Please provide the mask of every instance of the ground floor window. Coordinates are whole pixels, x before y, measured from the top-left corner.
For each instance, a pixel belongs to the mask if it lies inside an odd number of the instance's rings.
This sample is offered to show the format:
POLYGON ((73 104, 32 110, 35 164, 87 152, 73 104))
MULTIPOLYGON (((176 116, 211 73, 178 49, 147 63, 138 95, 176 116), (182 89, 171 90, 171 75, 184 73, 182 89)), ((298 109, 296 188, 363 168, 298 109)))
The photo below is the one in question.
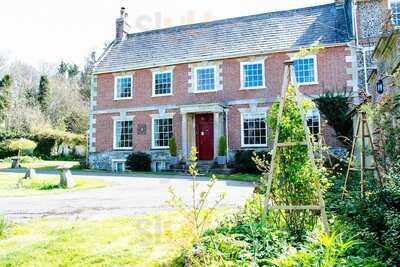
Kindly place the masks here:
POLYGON ((125 160, 113 160, 112 163, 112 170, 115 172, 124 172, 125 170, 125 160))
POLYGON ((131 120, 116 120, 114 126, 114 148, 117 149, 130 149, 132 148, 133 138, 133 121, 131 120))
POLYGON ((168 148, 169 146, 169 140, 173 135, 172 118, 154 118, 153 121, 153 127, 152 144, 153 148, 168 148))
POLYGON ((306 118, 307 120, 307 126, 309 127, 310 133, 314 136, 315 140, 319 141, 320 127, 320 115, 319 110, 315 109, 313 109, 308 113, 306 118))
POLYGON ((267 146, 267 128, 265 120, 266 118, 266 112, 260 112, 258 113, 242 113, 241 132, 242 140, 242 146, 267 146))

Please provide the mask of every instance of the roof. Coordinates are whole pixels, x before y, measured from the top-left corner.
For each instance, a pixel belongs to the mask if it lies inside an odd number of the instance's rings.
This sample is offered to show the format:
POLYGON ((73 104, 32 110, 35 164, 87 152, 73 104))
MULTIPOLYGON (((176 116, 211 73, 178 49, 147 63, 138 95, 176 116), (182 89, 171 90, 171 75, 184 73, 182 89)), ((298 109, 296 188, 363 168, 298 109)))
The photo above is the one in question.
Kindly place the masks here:
POLYGON ((318 43, 320 45, 330 45, 349 41, 350 35, 346 21, 344 7, 338 8, 334 3, 330 4, 290 10, 274 12, 181 26, 130 34, 128 34, 126 39, 120 42, 113 42, 109 49, 96 65, 95 73, 111 72, 138 69, 176 64, 243 56, 265 54, 277 51, 284 51, 296 49, 318 43))

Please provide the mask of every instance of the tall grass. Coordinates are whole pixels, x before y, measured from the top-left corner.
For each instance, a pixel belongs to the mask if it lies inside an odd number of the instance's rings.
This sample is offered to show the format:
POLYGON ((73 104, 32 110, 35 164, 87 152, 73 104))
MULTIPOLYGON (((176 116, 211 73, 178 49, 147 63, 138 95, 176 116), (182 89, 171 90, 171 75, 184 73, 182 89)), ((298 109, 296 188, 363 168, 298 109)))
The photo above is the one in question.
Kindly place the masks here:
POLYGON ((1 238, 6 235, 5 234, 9 226, 9 224, 4 216, 0 215, 0 238, 1 238))

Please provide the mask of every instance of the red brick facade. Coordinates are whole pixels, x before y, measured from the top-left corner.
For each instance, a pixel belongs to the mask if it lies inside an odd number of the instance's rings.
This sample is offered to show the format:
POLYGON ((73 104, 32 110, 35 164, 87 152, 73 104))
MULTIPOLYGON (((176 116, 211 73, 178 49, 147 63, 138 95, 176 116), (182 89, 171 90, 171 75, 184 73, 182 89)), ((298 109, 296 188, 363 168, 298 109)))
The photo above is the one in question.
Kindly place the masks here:
MULTIPOLYGON (((192 76, 190 64, 181 64, 173 67, 173 96, 152 97, 152 69, 144 69, 121 73, 106 73, 97 75, 97 87, 94 108, 95 130, 93 134, 95 138, 93 144, 96 153, 109 151, 113 151, 113 117, 120 116, 120 112, 126 110, 126 116, 134 116, 133 123, 133 151, 151 151, 152 119, 151 114, 159 114, 158 108, 169 106, 174 108, 164 110, 168 113, 173 113, 173 131, 177 141, 178 150, 182 150, 182 117, 180 111, 180 105, 187 105, 213 103, 219 103, 227 108, 228 141, 230 150, 236 150, 241 149, 241 124, 239 108, 249 108, 247 101, 259 101, 258 107, 271 105, 279 95, 281 88, 283 76, 284 61, 289 59, 294 52, 289 53, 285 52, 265 55, 265 73, 266 89, 241 90, 240 73, 240 62, 249 60, 245 58, 224 59, 217 62, 223 89, 216 92, 202 93, 194 93, 189 90, 192 76), (114 76, 126 74, 133 75, 133 98, 128 100, 114 100, 114 76), (146 125, 146 133, 139 134, 137 130, 139 124, 146 125), (133 112, 129 110, 133 108, 138 111, 133 112)), ((346 63, 346 57, 350 56, 349 50, 346 46, 326 47, 317 54, 318 84, 300 87, 301 91, 307 95, 315 96, 326 90, 343 89, 353 79, 346 69, 352 68, 351 63, 346 63)), ((323 129, 329 144, 338 145, 335 141, 331 129, 323 129)))

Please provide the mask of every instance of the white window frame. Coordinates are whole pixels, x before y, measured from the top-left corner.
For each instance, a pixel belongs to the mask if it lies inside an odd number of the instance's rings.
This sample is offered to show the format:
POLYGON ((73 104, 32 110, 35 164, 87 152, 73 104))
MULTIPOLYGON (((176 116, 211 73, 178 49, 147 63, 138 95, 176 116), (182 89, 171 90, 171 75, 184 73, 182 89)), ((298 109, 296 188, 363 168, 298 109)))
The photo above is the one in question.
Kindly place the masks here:
POLYGON ((253 111, 245 111, 241 112, 240 130, 241 138, 241 147, 249 148, 252 147, 268 147, 268 127, 266 122, 265 121, 266 129, 266 144, 245 144, 244 141, 244 116, 246 115, 263 114, 264 119, 266 119, 267 113, 267 111, 265 110, 257 110, 253 111))
MULTIPOLYGON (((169 146, 156 146, 155 144, 155 140, 154 135, 155 131, 154 126, 155 126, 154 122, 155 120, 164 119, 172 119, 172 128, 173 126, 173 114, 167 114, 164 116, 156 115, 152 115, 151 139, 151 143, 152 149, 169 149, 169 146)), ((173 131, 175 129, 172 129, 172 133, 173 131)))
POLYGON ((219 80, 217 76, 218 74, 217 70, 217 66, 213 65, 209 65, 207 66, 199 66, 194 68, 194 93, 206 93, 219 91, 218 90, 217 84, 219 80), (214 89, 212 90, 198 90, 198 82, 197 71, 203 69, 211 69, 211 67, 214 71, 214 89))
MULTIPOLYGON (((308 119, 312 114, 314 112, 318 113, 318 121, 319 135, 322 135, 321 130, 321 114, 319 110, 320 109, 314 108, 313 108, 309 110, 306 115, 306 124, 308 120, 308 119)), ((313 133, 310 132, 311 136, 313 133)), ((307 127, 309 127, 308 125, 307 123, 307 127)))
POLYGON ((132 121, 132 143, 133 145, 134 137, 134 130, 133 132, 134 126, 133 117, 126 117, 128 118, 124 118, 114 119, 113 126, 113 149, 116 150, 130 150, 134 147, 117 147, 116 142, 116 126, 117 122, 130 121, 132 121))
POLYGON ((302 85, 315 85, 319 83, 318 80, 318 69, 317 56, 315 55, 308 55, 303 57, 293 58, 293 60, 313 59, 314 61, 314 76, 315 80, 312 82, 302 82, 304 83, 297 82, 297 78, 296 76, 296 81, 297 85, 301 86, 302 85))
POLYGON ((115 76, 114 79, 114 100, 123 100, 132 99, 133 97, 133 88, 134 84, 133 75, 126 75, 122 76, 115 76), (126 78, 130 78, 131 80, 131 86, 130 90, 131 92, 130 97, 118 97, 118 87, 117 89, 118 83, 118 79, 123 79, 126 78))
MULTIPOLYGON (((391 2, 393 2, 393 0, 388 0, 388 10, 389 10, 392 17, 392 22, 395 27, 400 27, 400 25, 396 25, 395 22, 395 20, 393 12, 391 6, 391 2)), ((400 17, 400 14, 399 15, 400 17)))
POLYGON ((116 167, 115 169, 115 164, 119 163, 123 163, 123 168, 122 172, 125 172, 126 170, 126 159, 112 159, 112 170, 113 172, 117 172, 116 167))
POLYGON ((256 61, 240 62, 240 72, 241 90, 264 89, 266 85, 265 84, 266 79, 265 78, 265 61, 263 60, 260 60, 256 61), (244 66, 247 65, 251 65, 254 64, 261 64, 262 66, 262 84, 261 86, 245 87, 244 66))
POLYGON ((173 96, 173 72, 172 70, 170 71, 157 71, 153 72, 152 85, 152 97, 173 96), (155 78, 157 74, 164 74, 166 73, 170 73, 171 75, 171 92, 167 94, 155 94, 155 87, 156 83, 155 82, 155 78))

